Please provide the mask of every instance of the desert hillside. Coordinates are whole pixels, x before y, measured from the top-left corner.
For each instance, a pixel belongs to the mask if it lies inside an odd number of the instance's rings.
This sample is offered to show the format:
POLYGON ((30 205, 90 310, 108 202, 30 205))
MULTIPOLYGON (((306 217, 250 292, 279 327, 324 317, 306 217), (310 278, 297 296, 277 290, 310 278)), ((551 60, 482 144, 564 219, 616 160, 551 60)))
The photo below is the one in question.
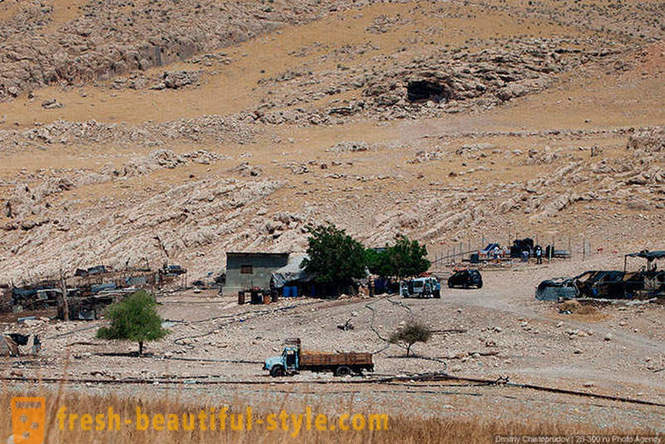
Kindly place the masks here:
POLYGON ((595 248, 620 251, 663 246, 662 218, 665 210, 665 3, 657 1, 312 1, 235 1, 3 0, 0 11, 0 282, 17 282, 101 263, 114 266, 135 265, 145 258, 156 267, 167 261, 184 264, 197 276, 221 270, 228 250, 292 251, 304 248, 306 224, 331 220, 370 245, 382 245, 400 232, 428 243, 432 255, 443 254, 455 245, 530 235, 580 249, 585 238, 595 248))

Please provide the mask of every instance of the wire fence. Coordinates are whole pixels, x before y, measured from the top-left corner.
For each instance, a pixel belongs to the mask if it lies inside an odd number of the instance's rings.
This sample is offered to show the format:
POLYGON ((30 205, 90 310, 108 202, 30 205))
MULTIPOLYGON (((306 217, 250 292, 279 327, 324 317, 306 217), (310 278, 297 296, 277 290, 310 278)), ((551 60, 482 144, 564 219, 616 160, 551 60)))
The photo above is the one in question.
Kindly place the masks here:
MULTIPOLYGON (((493 258, 493 252, 486 251, 490 245, 497 244, 500 250, 500 257, 505 260, 511 258, 511 248, 516 240, 532 239, 534 247, 540 245, 542 249, 543 260, 581 258, 582 260, 602 252, 602 247, 594 248, 590 239, 578 236, 544 235, 522 236, 506 234, 503 238, 482 236, 454 242, 444 242, 428 245, 429 258, 433 265, 444 265, 458 263, 465 259, 470 259, 471 255, 480 253, 480 259, 493 258)), ((530 250, 529 259, 534 259, 534 251, 530 250)), ((518 260, 522 258, 513 258, 511 259, 518 260)))

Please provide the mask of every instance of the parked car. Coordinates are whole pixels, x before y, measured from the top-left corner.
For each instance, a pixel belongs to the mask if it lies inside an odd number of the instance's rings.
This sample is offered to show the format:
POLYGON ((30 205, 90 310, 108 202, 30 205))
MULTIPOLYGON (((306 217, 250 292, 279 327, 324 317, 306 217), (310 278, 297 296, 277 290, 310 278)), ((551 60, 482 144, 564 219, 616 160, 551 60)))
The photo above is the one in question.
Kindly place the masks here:
POLYGON ((467 288, 474 287, 478 288, 482 288, 483 284, 482 277, 479 271, 474 269, 466 270, 461 270, 454 273, 448 280, 448 284, 449 288, 458 287, 467 288))
POLYGON ((579 291, 576 286, 574 278, 557 277, 555 278, 543 281, 539 284, 536 290, 536 299, 545 300, 556 301, 560 299, 573 299, 579 296, 579 291))
POLYGON ((440 298, 441 292, 440 293, 441 286, 437 279, 433 277, 422 277, 400 282, 400 294, 405 298, 413 297, 414 298, 440 298))

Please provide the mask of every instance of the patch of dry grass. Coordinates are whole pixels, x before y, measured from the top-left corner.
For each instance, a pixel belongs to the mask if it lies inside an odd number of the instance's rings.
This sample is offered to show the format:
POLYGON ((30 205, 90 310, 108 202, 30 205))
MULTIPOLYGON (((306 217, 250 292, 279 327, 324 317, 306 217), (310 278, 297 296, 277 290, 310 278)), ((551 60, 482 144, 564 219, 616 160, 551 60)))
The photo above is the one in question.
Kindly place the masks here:
POLYGON ((593 315, 598 314, 598 310, 595 306, 586 304, 582 304, 578 301, 574 300, 569 300, 562 302, 559 306, 559 310, 569 311, 574 314, 583 315, 593 315))
POLYGON ((592 322, 599 322, 608 319, 609 315, 600 310, 596 306, 589 304, 583 304, 576 300, 569 300, 557 305, 557 309, 560 311, 567 311, 571 314, 556 315, 556 319, 571 319, 579 321, 592 322))
MULTIPOLYGON (((129 418, 135 419, 137 406, 150 415, 174 413, 180 417, 184 414, 196 414, 203 409, 216 408, 218 412, 222 406, 203 401, 197 405, 179 400, 176 392, 161 399, 148 401, 135 398, 124 398, 114 395, 102 396, 63 391, 62 386, 57 393, 38 386, 28 394, 4 387, 0 393, 0 403, 7 414, 0 415, 0 443, 12 434, 10 403, 12 396, 46 396, 46 416, 45 421, 46 443, 113 443, 130 442, 134 444, 155 443, 225 443, 302 442, 323 443, 344 441, 350 443, 486 443, 495 442, 495 435, 552 435, 634 433, 648 434, 650 430, 638 430, 599 429, 592 426, 536 422, 517 417, 514 422, 500 421, 489 418, 438 418, 426 419, 410 416, 407 410, 403 415, 390 417, 387 430, 314 431, 302 430, 297 436, 293 436, 293 430, 284 431, 280 429, 269 431, 264 427, 254 426, 251 431, 211 430, 175 431, 138 431, 134 424, 121 426, 119 431, 94 431, 95 423, 92 424, 93 431, 83 431, 77 426, 74 431, 69 431, 65 421, 65 431, 60 430, 59 407, 66 406, 69 413, 76 412, 80 414, 106 412, 110 406, 122 419, 129 418)), ((306 407, 303 403, 291 403, 285 398, 281 405, 266 404, 253 407, 253 418, 265 417, 268 413, 277 413, 282 409, 298 414, 305 411, 306 407)), ((314 414, 334 410, 338 412, 348 411, 349 407, 345 405, 312 407, 314 414)), ((245 412, 246 406, 234 399, 230 404, 230 412, 245 412)), ((338 416, 330 415, 330 420, 337 421, 338 416)), ((374 412, 359 412, 367 415, 374 412)))

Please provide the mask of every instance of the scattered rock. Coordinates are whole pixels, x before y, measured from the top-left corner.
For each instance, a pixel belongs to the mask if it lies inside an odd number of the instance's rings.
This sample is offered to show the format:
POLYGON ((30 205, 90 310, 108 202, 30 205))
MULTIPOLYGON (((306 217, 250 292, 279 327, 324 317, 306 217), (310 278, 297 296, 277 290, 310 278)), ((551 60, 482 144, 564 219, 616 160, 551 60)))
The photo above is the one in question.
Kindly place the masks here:
POLYGON ((62 108, 64 105, 56 100, 55 98, 42 102, 41 106, 45 109, 55 109, 62 108))

